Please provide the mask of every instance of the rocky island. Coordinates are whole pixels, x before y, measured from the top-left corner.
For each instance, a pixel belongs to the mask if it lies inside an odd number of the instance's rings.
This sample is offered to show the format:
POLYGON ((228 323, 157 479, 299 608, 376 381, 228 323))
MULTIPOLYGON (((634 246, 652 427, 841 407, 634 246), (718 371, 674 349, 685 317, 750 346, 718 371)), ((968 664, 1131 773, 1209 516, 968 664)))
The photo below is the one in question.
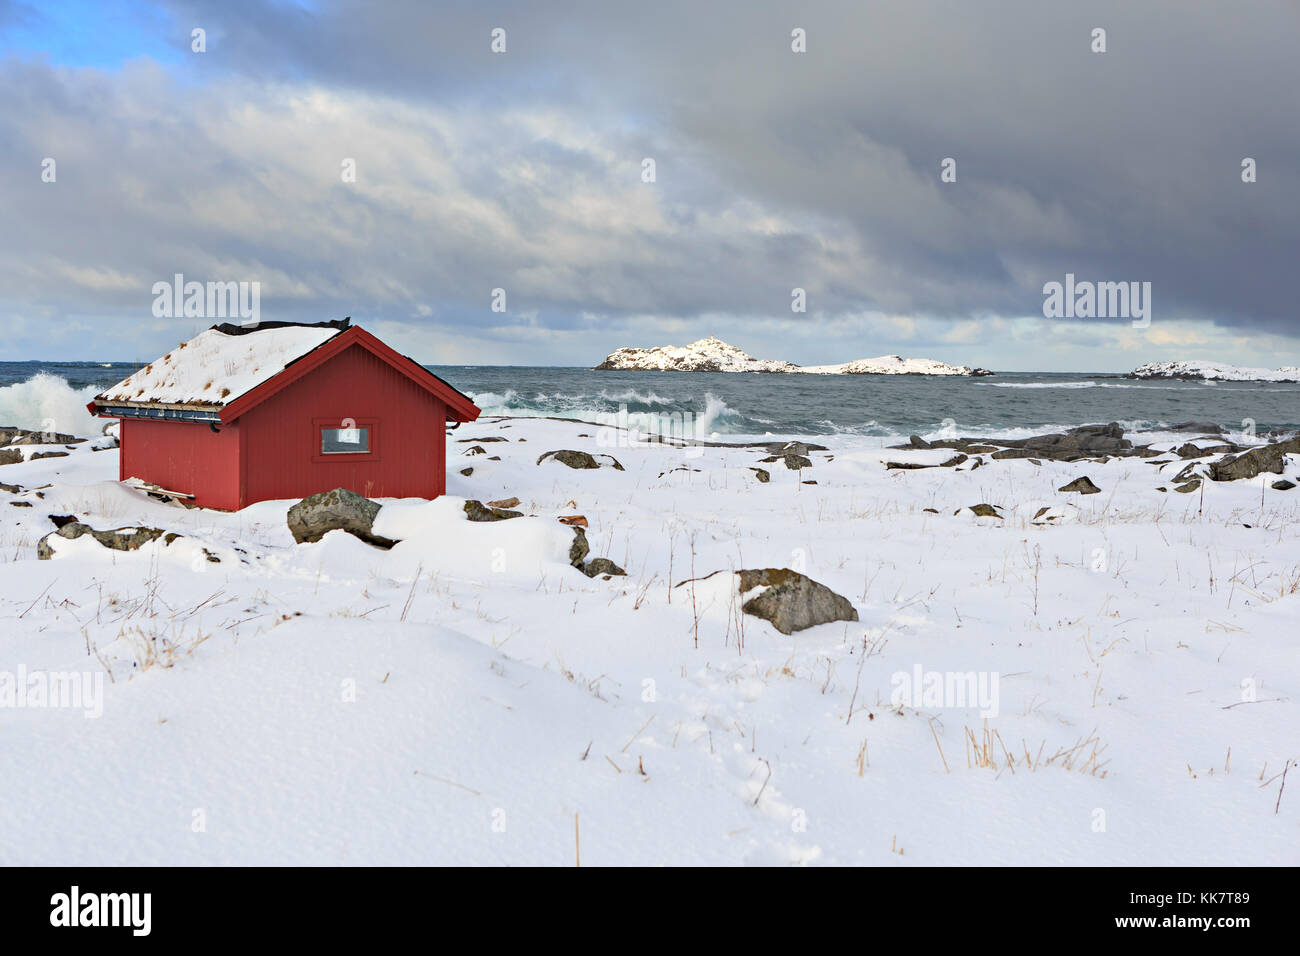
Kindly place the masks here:
POLYGON ((736 372, 824 374, 986 376, 995 374, 987 369, 951 365, 930 359, 905 358, 895 355, 856 360, 837 365, 801 366, 782 360, 759 359, 711 335, 682 347, 668 346, 649 348, 620 348, 609 355, 593 370, 642 371, 736 372))
POLYGON ((1283 367, 1278 369, 1246 368, 1219 363, 1196 361, 1148 362, 1123 377, 1131 379, 1169 379, 1211 381, 1244 381, 1290 383, 1300 382, 1300 367, 1283 367))

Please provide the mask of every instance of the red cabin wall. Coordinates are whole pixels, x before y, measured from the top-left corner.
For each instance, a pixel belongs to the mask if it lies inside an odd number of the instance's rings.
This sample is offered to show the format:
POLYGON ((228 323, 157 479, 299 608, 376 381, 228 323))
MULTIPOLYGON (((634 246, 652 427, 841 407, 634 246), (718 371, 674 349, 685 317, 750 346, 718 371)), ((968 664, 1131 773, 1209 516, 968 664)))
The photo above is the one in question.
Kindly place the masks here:
POLYGON ((136 478, 153 483, 164 489, 194 495, 196 505, 234 511, 242 507, 240 492, 240 436, 237 422, 214 433, 207 424, 174 421, 125 418, 120 421, 120 479, 136 478))
POLYGON ((353 345, 250 410, 238 419, 243 441, 242 466, 244 492, 241 506, 268 499, 295 499, 340 487, 371 497, 410 497, 433 498, 445 493, 446 405, 363 347, 353 345), (377 461, 349 460, 344 455, 320 461, 320 420, 338 423, 349 417, 359 423, 374 422, 372 437, 378 451, 377 461))

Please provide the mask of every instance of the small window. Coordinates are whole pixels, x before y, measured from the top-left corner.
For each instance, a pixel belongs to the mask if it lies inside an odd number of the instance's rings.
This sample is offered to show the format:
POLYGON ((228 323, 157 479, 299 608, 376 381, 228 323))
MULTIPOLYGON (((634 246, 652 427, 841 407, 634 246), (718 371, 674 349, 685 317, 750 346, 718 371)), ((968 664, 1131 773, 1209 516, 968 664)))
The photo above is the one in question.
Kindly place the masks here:
POLYGON ((341 428, 321 428, 321 453, 326 455, 339 454, 368 454, 370 450, 370 428, 365 425, 341 428))
POLYGON ((355 464, 363 462, 378 462, 382 443, 381 424, 377 417, 331 417, 312 418, 313 435, 311 460, 316 463, 355 464))

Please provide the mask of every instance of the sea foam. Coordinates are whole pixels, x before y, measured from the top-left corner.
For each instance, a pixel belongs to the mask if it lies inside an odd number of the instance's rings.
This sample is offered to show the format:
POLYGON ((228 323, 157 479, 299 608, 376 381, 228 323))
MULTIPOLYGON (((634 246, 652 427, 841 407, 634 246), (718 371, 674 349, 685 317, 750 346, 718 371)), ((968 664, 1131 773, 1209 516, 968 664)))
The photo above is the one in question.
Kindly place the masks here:
POLYGON ((95 436, 100 434, 104 423, 89 414, 85 406, 98 391, 94 385, 74 390, 64 378, 45 372, 38 372, 26 381, 0 387, 0 424, 38 430, 59 432, 83 436, 95 436))

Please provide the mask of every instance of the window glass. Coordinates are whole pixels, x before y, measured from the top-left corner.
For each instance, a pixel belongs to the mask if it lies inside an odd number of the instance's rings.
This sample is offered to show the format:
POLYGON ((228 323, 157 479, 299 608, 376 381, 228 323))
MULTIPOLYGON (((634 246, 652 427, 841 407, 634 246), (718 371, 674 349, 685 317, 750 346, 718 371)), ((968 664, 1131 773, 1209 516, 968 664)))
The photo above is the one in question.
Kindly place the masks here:
POLYGON ((321 450, 322 454, 368 453, 370 449, 370 428, 363 426, 346 428, 322 428, 321 450))

